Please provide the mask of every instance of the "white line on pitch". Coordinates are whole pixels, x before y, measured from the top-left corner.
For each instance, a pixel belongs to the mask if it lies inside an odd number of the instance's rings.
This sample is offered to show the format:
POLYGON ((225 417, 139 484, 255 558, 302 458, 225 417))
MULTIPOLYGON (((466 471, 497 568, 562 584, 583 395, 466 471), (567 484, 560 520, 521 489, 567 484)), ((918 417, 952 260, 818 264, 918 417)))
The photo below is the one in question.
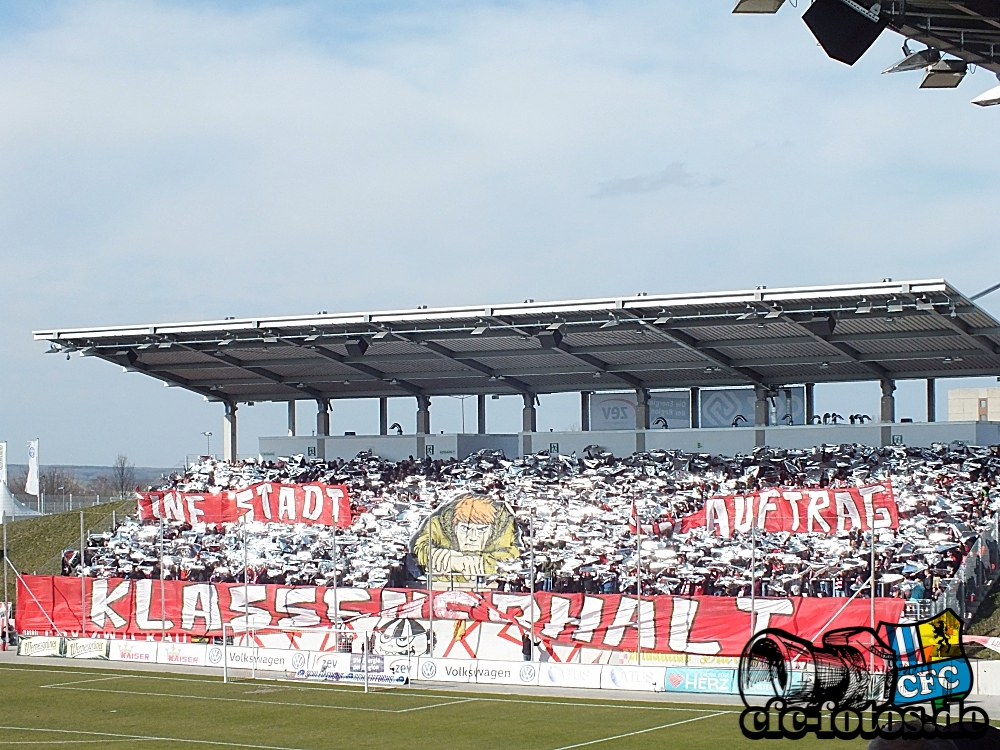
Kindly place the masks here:
POLYGON ((104 738, 95 740, 70 740, 66 739, 46 740, 0 740, 0 746, 15 745, 45 745, 90 744, 102 744, 119 743, 136 742, 137 740, 133 739, 112 739, 104 738))
POLYGON ((560 747, 554 750, 570 750, 578 748, 625 738, 694 722, 704 719, 712 718, 724 715, 730 712, 720 712, 679 721, 658 726, 617 735, 560 747))
POLYGON ((47 685, 41 685, 40 688, 58 688, 73 685, 120 679, 126 676, 110 676, 106 677, 102 677, 90 679, 47 685))
POLYGON ((403 709, 399 709, 393 712, 395 713, 403 713, 417 711, 434 708, 461 704, 479 700, 476 698, 466 698, 464 699, 456 700, 434 704, 403 709))
POLYGON ((317 704, 309 704, 237 698, 148 692, 129 690, 116 690, 96 688, 76 687, 62 687, 54 689, 87 692, 149 696, 147 697, 155 697, 193 699, 208 701, 235 702, 265 705, 273 705, 302 708, 313 708, 356 711, 387 713, 395 713, 395 709, 386 709, 363 707, 354 707, 317 704))
POLYGON ((293 748, 242 743, 231 741, 217 741, 170 737, 136 735, 76 730, 51 729, 31 727, 0 726, 0 730, 70 734, 132 740, 172 742, 191 744, 202 744, 219 746, 249 748, 253 750, 303 750, 300 748, 293 748))

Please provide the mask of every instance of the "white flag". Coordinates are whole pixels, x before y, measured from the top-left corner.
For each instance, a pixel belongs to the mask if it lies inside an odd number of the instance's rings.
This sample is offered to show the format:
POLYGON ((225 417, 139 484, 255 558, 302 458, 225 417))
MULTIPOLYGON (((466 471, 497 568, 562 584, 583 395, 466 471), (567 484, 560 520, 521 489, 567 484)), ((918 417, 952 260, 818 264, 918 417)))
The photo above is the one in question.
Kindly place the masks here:
POLYGON ((7 442, 0 442, 0 483, 7 484, 8 479, 7 470, 7 457, 6 453, 7 447, 7 442))
POLYGON ((27 494, 39 496, 39 474, 38 451, 38 440, 28 441, 28 473, 26 481, 25 490, 27 494))

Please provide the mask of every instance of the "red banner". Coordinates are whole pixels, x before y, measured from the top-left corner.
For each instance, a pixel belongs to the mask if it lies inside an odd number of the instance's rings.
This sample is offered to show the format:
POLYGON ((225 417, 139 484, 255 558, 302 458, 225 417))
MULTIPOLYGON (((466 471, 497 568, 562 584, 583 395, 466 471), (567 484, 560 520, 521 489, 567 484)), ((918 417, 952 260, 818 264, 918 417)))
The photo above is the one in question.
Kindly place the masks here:
POLYGON ((831 534, 851 530, 898 529, 898 509, 890 482, 885 482, 868 486, 822 489, 770 489, 748 494, 709 497, 702 509, 681 519, 681 532, 687 532, 695 528, 706 528, 722 537, 731 537, 736 532, 749 533, 755 524, 757 529, 769 532, 807 533, 812 532, 831 534))
MULTIPOLYGON (((17 628, 23 634, 81 633, 81 598, 85 598, 86 634, 158 638, 161 631, 172 637, 220 635, 223 621, 239 629, 274 627, 297 628, 332 627, 335 601, 341 622, 360 617, 395 619, 429 619, 426 591, 406 589, 341 589, 271 585, 220 584, 164 581, 162 588, 158 580, 85 579, 85 595, 78 577, 25 576, 18 581, 17 628)), ((636 598, 623 595, 562 594, 535 592, 535 636, 546 643, 634 652, 637 646, 636 620, 641 622, 643 651, 739 657, 749 635, 751 598, 656 596, 642 599, 638 618, 636 598)), ((778 627, 813 641, 823 629, 869 625, 869 601, 855 599, 834 619, 847 600, 840 598, 757 598, 757 628, 778 627)), ((520 632, 530 627, 531 595, 526 593, 443 591, 434 593, 434 619, 506 624, 515 631, 506 635, 519 644, 520 632)), ((876 621, 898 622, 905 604, 902 599, 876 599, 876 621)))
POLYGON ((238 522, 245 515, 252 521, 349 527, 352 521, 347 487, 343 485, 329 485, 320 483, 296 484, 258 483, 241 490, 227 490, 217 494, 176 492, 139 492, 138 510, 140 520, 165 518, 194 524, 199 522, 210 523, 238 522))

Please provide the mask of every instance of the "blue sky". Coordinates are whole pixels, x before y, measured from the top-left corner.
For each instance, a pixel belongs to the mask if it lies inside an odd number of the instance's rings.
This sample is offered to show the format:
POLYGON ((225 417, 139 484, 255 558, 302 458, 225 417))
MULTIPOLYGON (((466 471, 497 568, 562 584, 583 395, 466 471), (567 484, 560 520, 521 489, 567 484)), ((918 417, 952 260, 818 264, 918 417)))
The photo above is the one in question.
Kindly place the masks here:
MULTIPOLYGON (((996 110, 973 107, 968 101, 997 82, 980 70, 953 91, 919 91, 919 74, 878 75, 900 57, 901 38, 887 32, 853 69, 825 58, 792 6, 771 17, 733 16, 729 2, 673 2, 627 3, 186 3, 172 2, 0 3, 0 252, 3 274, 1 439, 10 441, 13 461, 27 438, 41 437, 43 461, 105 464, 124 451, 143 465, 170 466, 203 449, 202 430, 221 432, 221 406, 94 360, 47 358, 29 331, 49 327, 470 303, 862 281, 883 278, 946 278, 969 295, 1000 280, 994 246, 997 191, 996 110)), ((848 413, 877 410, 877 386, 819 388, 818 408, 848 413)), ((284 432, 284 406, 241 408, 241 448, 254 450, 257 435, 284 432)), ((376 404, 336 404, 332 431, 370 431, 378 425, 376 404)), ((575 396, 542 398, 539 428, 571 429, 579 420, 575 396)), ((491 429, 512 431, 519 422, 519 399, 491 402, 491 429)), ((444 398, 432 408, 434 429, 458 430, 461 404, 444 398)), ((900 384, 900 415, 921 418, 923 383, 900 384)), ((390 417, 412 426, 414 403, 394 399, 390 417)), ((313 406, 303 403, 299 424, 310 424, 313 406)), ((984 304, 1000 313, 1000 293, 984 304)))

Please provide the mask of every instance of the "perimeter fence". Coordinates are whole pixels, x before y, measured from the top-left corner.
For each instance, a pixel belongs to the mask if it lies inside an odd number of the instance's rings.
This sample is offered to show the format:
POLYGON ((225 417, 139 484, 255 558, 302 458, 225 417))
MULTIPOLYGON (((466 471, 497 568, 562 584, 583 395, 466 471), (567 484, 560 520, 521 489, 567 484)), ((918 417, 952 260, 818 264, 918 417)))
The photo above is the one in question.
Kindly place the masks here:
POLYGON ((118 500, 119 498, 115 496, 92 494, 81 495, 71 493, 54 495, 45 493, 36 496, 23 493, 14 493, 15 498, 31 510, 47 515, 82 509, 118 500))

